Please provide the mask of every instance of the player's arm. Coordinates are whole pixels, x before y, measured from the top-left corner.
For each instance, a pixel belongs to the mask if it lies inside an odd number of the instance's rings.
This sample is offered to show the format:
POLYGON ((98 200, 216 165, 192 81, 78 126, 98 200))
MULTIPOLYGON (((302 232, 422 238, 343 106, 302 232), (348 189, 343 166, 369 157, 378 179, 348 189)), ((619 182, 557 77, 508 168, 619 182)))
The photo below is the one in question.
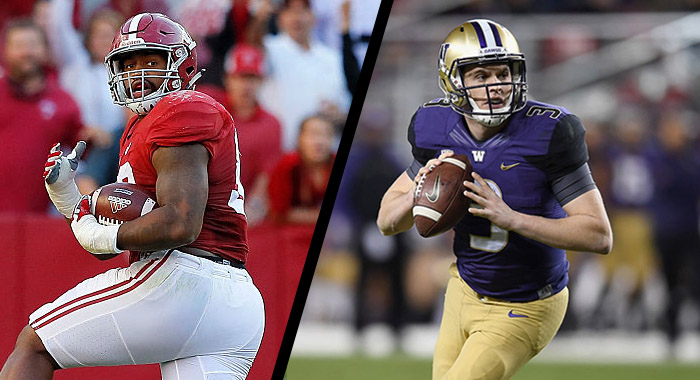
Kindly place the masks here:
POLYGON ((576 198, 562 207, 569 215, 562 219, 550 219, 523 214, 515 220, 514 231, 522 235, 552 246, 568 250, 592 252, 603 254, 609 253, 612 248, 612 230, 598 189, 592 189, 576 198))
POLYGON ((380 231, 384 235, 393 235, 410 229, 414 223, 412 215, 413 197, 413 193, 416 185, 414 180, 404 171, 394 182, 386 192, 381 200, 380 207, 377 219, 377 225, 380 231))
POLYGON ((473 215, 485 217, 498 226, 551 246, 568 250, 584 251, 605 254, 609 253, 612 247, 612 232, 600 194, 596 187, 587 164, 588 154, 585 138, 585 130, 580 120, 575 115, 566 115, 558 121, 551 138, 548 151, 545 155, 525 157, 529 162, 544 172, 553 194, 569 216, 561 219, 552 219, 520 213, 513 210, 499 197, 495 193, 477 173, 473 174, 475 180, 480 186, 467 182, 465 195, 485 209, 469 208, 473 215))
POLYGON ((477 216, 485 217, 498 226, 504 229, 515 232, 523 236, 553 247, 569 250, 591 252, 603 254, 609 253, 612 247, 612 232, 599 191, 594 188, 578 196, 563 206, 569 216, 559 219, 553 219, 521 213, 513 210, 499 197, 477 173, 473 173, 474 178, 480 187, 465 181, 465 186, 472 191, 466 191, 465 195, 483 207, 483 209, 471 207, 468 211, 477 216))
POLYGON ((384 235, 392 235, 403 232, 411 228, 414 223, 412 212, 413 202, 416 185, 421 176, 441 164, 444 158, 452 156, 454 152, 448 151, 436 158, 429 160, 424 166, 419 169, 416 176, 412 179, 406 170, 399 176, 385 193, 381 201, 377 221, 377 225, 380 231, 384 235))
POLYGON ((202 144, 188 144, 174 147, 160 147, 153 153, 152 162, 157 172, 156 194, 159 207, 147 214, 132 221, 122 224, 117 237, 117 248, 124 250, 156 250, 173 248, 185 245, 194 241, 201 231, 208 194, 208 179, 207 168, 209 153, 202 144))

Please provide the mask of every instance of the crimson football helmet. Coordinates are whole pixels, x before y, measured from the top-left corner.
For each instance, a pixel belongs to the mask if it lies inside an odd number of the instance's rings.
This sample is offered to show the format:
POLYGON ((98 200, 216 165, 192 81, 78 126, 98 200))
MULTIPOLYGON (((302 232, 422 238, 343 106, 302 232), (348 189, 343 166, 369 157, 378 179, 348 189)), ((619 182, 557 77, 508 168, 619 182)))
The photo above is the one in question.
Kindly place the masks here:
POLYGON ((161 98, 172 92, 184 89, 193 89, 194 82, 201 76, 201 72, 197 72, 197 66, 196 43, 182 25, 159 13, 140 13, 125 21, 113 40, 111 52, 104 58, 109 74, 109 86, 115 103, 127 107, 139 115, 147 114, 161 98), (165 54, 167 61, 166 69, 144 69, 125 72, 122 63, 124 58, 133 52, 159 52, 165 54), (134 96, 134 91, 127 81, 135 79, 141 81, 139 88, 144 89, 148 80, 152 78, 164 78, 162 85, 157 89, 149 93, 142 91, 140 96, 134 96))

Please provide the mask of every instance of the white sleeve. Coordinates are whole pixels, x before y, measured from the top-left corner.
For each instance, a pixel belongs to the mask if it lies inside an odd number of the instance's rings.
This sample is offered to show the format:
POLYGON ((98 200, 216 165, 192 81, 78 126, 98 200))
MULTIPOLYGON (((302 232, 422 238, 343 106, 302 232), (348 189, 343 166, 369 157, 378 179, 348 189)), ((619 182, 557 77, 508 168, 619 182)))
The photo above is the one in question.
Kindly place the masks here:
POLYGON ((48 20, 48 38, 51 51, 56 62, 59 66, 76 65, 84 65, 86 66, 90 64, 90 56, 84 45, 81 37, 73 26, 72 19, 74 8, 74 0, 51 0, 51 9, 48 20))

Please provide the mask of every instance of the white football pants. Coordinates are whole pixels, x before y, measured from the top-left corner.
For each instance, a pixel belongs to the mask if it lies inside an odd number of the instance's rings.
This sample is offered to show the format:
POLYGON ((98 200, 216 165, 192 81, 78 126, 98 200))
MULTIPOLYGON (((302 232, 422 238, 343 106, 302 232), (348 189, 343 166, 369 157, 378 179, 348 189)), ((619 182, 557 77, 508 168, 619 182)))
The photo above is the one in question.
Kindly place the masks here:
POLYGON ((30 326, 35 329, 48 351, 62 368, 160 363, 162 378, 166 380, 214 380, 245 379, 260 345, 264 328, 264 307, 262 298, 247 271, 217 263, 175 250, 154 253, 126 268, 113 269, 86 280, 69 290, 53 302, 42 306, 30 315, 30 326))

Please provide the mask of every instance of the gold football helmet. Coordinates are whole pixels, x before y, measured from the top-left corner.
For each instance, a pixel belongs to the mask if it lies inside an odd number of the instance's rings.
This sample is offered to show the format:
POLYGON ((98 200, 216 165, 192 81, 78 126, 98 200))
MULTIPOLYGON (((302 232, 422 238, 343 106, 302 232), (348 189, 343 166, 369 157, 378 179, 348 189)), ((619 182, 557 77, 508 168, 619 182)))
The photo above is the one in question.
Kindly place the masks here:
POLYGON ((518 111, 525 106, 527 89, 526 78, 525 59, 514 36, 504 27, 490 20, 482 19, 474 19, 466 22, 452 30, 441 45, 439 56, 439 85, 449 103, 454 110, 486 126, 493 127, 500 125, 513 113, 518 111), (507 64, 510 69, 511 82, 496 82, 467 87, 463 83, 465 72, 477 66, 490 65, 493 64, 507 64), (490 90, 498 86, 502 89, 506 86, 511 86, 510 94, 505 101, 505 107, 495 108, 491 105, 490 90), (470 95, 470 90, 484 87, 488 102, 488 109, 479 108, 476 102, 470 95))

